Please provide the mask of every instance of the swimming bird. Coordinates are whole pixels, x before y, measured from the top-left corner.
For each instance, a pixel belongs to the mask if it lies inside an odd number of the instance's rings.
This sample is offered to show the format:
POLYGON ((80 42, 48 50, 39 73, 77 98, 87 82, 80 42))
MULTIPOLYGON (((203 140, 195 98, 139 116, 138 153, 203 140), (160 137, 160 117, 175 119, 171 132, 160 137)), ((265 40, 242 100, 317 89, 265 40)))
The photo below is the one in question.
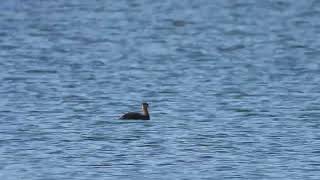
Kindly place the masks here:
POLYGON ((150 106, 146 103, 142 103, 142 112, 144 113, 133 112, 129 112, 121 116, 120 119, 129 120, 150 120, 149 112, 148 111, 148 106, 150 106))

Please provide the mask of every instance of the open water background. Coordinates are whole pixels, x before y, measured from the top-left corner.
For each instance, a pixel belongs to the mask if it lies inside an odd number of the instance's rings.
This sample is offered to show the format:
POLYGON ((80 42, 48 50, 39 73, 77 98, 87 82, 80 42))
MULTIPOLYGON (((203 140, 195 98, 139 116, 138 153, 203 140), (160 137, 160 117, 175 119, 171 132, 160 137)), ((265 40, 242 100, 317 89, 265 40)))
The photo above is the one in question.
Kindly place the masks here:
POLYGON ((305 179, 320 180, 320 1, 314 0, 301 1, 291 0, 219 0, 215 1, 203 0, 164 0, 160 1, 144 0, 127 0, 111 1, 97 0, 43 1, 3 0, 0 7, 0 180, 26 179, 31 180, 58 179, 205 179, 305 179), (116 119, 125 111, 140 111, 140 104, 146 100, 150 105, 151 121, 121 121, 116 119))

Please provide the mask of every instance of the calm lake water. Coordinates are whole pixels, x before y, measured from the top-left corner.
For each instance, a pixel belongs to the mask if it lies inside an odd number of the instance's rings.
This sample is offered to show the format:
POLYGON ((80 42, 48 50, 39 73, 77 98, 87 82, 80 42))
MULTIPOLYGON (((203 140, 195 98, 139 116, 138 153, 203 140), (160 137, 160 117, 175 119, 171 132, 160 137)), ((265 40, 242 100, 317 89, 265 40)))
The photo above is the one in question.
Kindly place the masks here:
POLYGON ((138 0, 105 1, 101 0, 39 1, 8 0, 0 3, 0 16, 0 180, 27 179, 32 180, 76 179, 81 180, 122 179, 254 179, 320 180, 320 2, 316 0, 303 1, 289 0, 270 0, 266 1, 244 0, 197 0, 164 1, 138 0), (145 101, 150 104, 151 121, 123 121, 116 119, 125 111, 140 111, 140 104, 145 101))

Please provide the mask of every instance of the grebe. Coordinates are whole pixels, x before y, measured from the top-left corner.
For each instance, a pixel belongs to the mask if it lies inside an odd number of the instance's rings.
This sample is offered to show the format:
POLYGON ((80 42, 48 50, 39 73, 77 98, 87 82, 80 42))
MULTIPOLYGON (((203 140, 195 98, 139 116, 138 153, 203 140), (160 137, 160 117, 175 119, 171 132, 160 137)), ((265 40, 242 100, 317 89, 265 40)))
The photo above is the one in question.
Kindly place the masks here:
POLYGON ((146 103, 142 103, 142 109, 143 115, 142 113, 134 112, 129 112, 121 116, 120 119, 124 119, 128 120, 132 119, 133 120, 150 120, 150 118, 148 110, 148 106, 150 106, 146 103))

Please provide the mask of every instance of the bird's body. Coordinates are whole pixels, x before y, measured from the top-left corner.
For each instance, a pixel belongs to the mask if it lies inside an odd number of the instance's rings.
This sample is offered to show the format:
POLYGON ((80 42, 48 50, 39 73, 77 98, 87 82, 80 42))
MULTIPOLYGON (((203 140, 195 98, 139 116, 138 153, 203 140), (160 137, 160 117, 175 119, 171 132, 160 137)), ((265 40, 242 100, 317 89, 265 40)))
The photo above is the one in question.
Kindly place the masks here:
POLYGON ((126 119, 141 120, 148 120, 150 119, 149 116, 146 116, 140 113, 136 112, 129 112, 120 117, 120 119, 126 119))
POLYGON ((147 103, 143 103, 142 105, 142 109, 143 113, 133 112, 129 112, 121 116, 120 119, 127 120, 150 120, 150 118, 148 110, 148 105, 147 103))

